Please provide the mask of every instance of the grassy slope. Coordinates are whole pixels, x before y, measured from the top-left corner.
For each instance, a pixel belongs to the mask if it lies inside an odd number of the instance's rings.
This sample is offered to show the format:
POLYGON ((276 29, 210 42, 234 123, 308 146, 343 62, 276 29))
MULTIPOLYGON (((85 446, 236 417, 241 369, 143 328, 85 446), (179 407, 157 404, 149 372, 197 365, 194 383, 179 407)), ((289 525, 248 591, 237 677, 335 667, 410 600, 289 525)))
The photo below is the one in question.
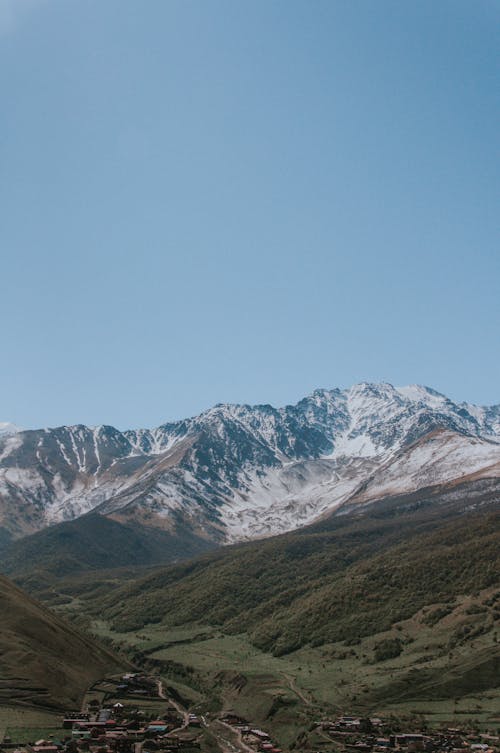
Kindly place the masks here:
POLYGON ((95 644, 93 640, 80 634, 75 628, 33 600, 8 580, 0 576, 0 706, 5 702, 39 706, 49 708, 78 706, 87 687, 108 671, 118 671, 123 664, 113 654, 95 644))
POLYGON ((35 588, 52 583, 55 577, 67 576, 90 570, 121 567, 135 567, 170 562, 198 554, 208 548, 207 543, 191 534, 179 532, 171 533, 158 529, 120 523, 97 514, 89 514, 75 520, 52 526, 37 533, 11 543, 0 553, 0 571, 9 576, 15 575, 17 582, 25 582, 35 588))
POLYGON ((448 503, 456 490, 391 500, 360 516, 331 519, 292 534, 212 552, 182 564, 159 568, 145 577, 123 583, 114 572, 64 578, 55 589, 74 598, 60 609, 92 619, 95 632, 129 647, 171 680, 191 687, 215 707, 226 706, 271 729, 286 745, 324 709, 424 712, 441 719, 469 717, 489 721, 500 699, 497 632, 500 613, 500 515, 496 491, 480 494, 477 510, 463 514, 468 504, 467 489, 458 496, 465 504, 448 503))
POLYGON ((481 723, 485 729, 499 721, 495 717, 500 701, 498 678, 499 647, 495 640, 495 631, 491 629, 491 608, 500 602, 497 592, 487 589, 474 597, 459 597, 454 604, 436 604, 418 611, 407 620, 396 623, 390 630, 368 636, 351 646, 339 641, 316 647, 307 646, 284 656, 277 657, 255 647, 247 634, 229 635, 214 627, 198 625, 170 628, 163 624, 149 625, 136 632, 116 633, 101 619, 92 625, 96 632, 128 645, 171 681, 181 681, 200 691, 210 704, 230 709, 274 732, 282 744, 287 746, 316 719, 338 710, 366 712, 425 715, 431 723, 445 721, 461 725, 466 719, 481 723), (389 639, 400 639, 402 646, 401 655, 389 659, 376 661, 377 646, 389 639))
MULTIPOLYGON (((433 721, 472 719, 495 724, 494 712, 500 702, 498 629, 500 614, 500 513, 494 493, 475 511, 463 514, 463 508, 415 497, 391 502, 359 517, 328 520, 297 533, 220 550, 187 563, 159 569, 145 578, 126 583, 111 592, 80 591, 80 608, 85 614, 94 613, 93 630, 120 644, 126 644, 170 678, 190 685, 217 705, 232 709, 274 731, 286 746, 320 714, 334 709, 387 712, 424 713, 433 721)), ((72 585, 76 594, 81 588, 76 580, 72 585)))
POLYGON ((399 515, 369 515, 357 520, 342 520, 334 531, 290 535, 223 550, 187 563, 161 570, 137 582, 129 583, 96 601, 98 610, 119 629, 135 629, 147 623, 162 621, 171 626, 201 621, 222 627, 228 633, 249 633, 255 646, 280 655, 307 645, 357 638, 387 629, 393 622, 406 618, 424 606, 500 584, 500 510, 451 517, 436 527, 435 518, 412 512, 399 515))

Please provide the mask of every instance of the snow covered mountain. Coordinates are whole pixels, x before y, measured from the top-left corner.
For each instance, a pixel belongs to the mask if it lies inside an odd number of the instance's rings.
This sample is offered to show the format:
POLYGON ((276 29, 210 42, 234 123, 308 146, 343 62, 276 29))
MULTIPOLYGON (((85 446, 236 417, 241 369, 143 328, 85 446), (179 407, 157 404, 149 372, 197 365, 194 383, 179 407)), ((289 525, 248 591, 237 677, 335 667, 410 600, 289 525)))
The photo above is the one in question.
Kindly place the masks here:
POLYGON ((362 383, 345 390, 318 390, 295 405, 277 409, 269 405, 218 405, 196 417, 145 430, 120 431, 107 425, 94 428, 77 426, 0 434, 0 528, 15 538, 57 522, 72 519, 93 510, 121 521, 135 521, 172 530, 189 528, 196 534, 221 543, 268 535, 297 528, 335 510, 348 512, 359 506, 393 495, 457 481, 500 476, 500 406, 486 407, 455 403, 430 388, 415 386, 396 388, 391 385, 362 383))
POLYGON ((20 431, 19 427, 11 423, 7 422, 0 422, 0 437, 14 434, 20 431))

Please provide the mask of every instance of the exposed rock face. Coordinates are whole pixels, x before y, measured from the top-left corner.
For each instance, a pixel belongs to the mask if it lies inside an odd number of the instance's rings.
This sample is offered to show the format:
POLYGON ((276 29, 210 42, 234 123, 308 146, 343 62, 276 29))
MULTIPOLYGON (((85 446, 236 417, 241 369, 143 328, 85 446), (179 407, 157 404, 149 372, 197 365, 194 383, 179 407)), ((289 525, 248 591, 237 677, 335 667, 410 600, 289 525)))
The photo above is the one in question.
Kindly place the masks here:
POLYGON ((366 503, 387 496, 473 476, 478 478, 500 476, 500 406, 483 407, 453 402, 430 388, 415 386, 396 388, 389 384, 362 384, 346 390, 318 390, 295 405, 277 409, 271 406, 219 405, 193 418, 166 424, 152 430, 119 431, 109 426, 90 428, 83 425, 33 431, 11 431, 0 433, 0 526, 14 538, 58 522, 72 519, 92 510, 122 520, 132 520, 173 530, 179 525, 218 543, 273 534, 294 529, 344 505, 349 511, 355 502, 366 503))

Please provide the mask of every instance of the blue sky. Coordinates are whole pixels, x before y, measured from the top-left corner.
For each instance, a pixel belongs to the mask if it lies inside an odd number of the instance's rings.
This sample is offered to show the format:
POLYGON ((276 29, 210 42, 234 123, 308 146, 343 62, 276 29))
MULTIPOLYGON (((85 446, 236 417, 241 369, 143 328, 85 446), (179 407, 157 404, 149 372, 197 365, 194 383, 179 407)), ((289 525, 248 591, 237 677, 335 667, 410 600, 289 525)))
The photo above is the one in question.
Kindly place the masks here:
POLYGON ((497 1, 302 0, 0 0, 0 188, 1 320, 0 418, 26 427, 75 423, 149 426, 197 412, 219 401, 289 403, 318 387, 345 386, 362 380, 428 384, 456 399, 486 404, 500 401, 498 202, 498 68, 496 61, 500 7, 497 1))

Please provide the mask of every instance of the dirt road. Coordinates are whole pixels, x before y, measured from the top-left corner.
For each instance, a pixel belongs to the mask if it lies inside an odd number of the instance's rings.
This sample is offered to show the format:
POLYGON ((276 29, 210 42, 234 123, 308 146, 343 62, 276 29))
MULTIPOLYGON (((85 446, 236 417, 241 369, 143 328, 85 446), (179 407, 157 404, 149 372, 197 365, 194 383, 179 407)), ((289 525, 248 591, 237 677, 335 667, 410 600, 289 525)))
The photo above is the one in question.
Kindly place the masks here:
POLYGON ((189 723, 189 716, 188 711, 184 708, 176 701, 172 697, 165 694, 163 687, 163 683, 160 679, 157 682, 158 689, 158 693, 159 697, 168 701, 170 705, 172 705, 182 717, 183 721, 182 725, 172 730, 166 735, 168 736, 173 735, 187 727, 189 723))
POLYGON ((311 700, 306 697, 297 687, 295 683, 295 679, 291 676, 282 672, 282 675, 285 679, 290 690, 298 696, 306 705, 311 706, 311 700))

